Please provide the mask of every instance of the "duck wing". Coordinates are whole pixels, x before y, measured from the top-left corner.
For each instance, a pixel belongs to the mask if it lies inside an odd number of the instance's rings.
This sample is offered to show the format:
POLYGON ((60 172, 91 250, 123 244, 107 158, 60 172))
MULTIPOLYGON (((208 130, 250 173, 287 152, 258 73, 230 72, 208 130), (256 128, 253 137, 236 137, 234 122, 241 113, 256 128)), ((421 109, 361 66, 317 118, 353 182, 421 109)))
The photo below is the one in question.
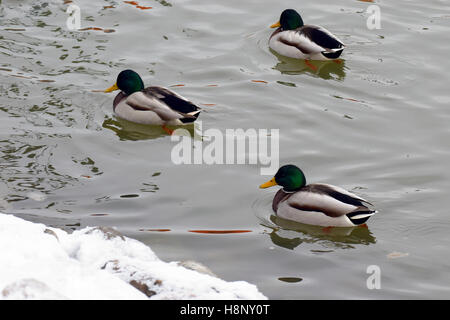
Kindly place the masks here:
POLYGON ((303 211, 314 211, 321 212, 330 217, 339 217, 350 213, 361 214, 365 213, 369 214, 373 211, 369 209, 364 205, 365 200, 341 188, 325 184, 312 184, 304 187, 290 196, 287 200, 288 205, 296 209, 303 211))
POLYGON ((306 35, 302 32, 301 28, 294 30, 288 30, 282 31, 273 34, 274 38, 276 36, 278 41, 288 46, 294 47, 301 51, 305 55, 309 55, 322 52, 324 49, 313 41, 306 35))
POLYGON ((341 40, 340 40, 328 30, 324 28, 319 26, 309 25, 304 25, 303 27, 299 28, 299 32, 306 38, 318 46, 319 46, 323 49, 320 51, 334 52, 340 50, 342 50, 345 46, 341 40))
POLYGON ((363 198, 340 187, 328 184, 320 183, 316 183, 307 186, 316 192, 321 193, 327 194, 338 200, 342 201, 346 203, 355 205, 360 206, 364 206, 364 202, 370 205, 373 205, 371 203, 363 198))
POLYGON ((135 110, 140 111, 151 111, 156 113, 161 119, 165 121, 169 121, 182 118, 185 116, 170 108, 163 102, 157 98, 153 96, 147 94, 143 91, 138 91, 126 97, 126 103, 135 110))
POLYGON ((180 95, 165 88, 156 86, 152 86, 144 89, 144 93, 149 96, 159 100, 164 103, 170 108, 174 110, 184 114, 188 114, 201 109, 190 101, 180 95))

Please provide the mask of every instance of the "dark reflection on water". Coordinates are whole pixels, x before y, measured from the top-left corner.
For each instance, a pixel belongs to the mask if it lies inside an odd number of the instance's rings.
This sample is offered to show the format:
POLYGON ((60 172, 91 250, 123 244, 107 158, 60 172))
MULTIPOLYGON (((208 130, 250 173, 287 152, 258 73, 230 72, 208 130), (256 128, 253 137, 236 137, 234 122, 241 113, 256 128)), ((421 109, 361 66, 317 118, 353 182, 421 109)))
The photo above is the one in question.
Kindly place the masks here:
MULTIPOLYGON (((355 248, 354 245, 368 245, 376 243, 376 239, 372 234, 366 225, 357 227, 347 228, 335 227, 331 228, 302 224, 297 222, 291 221, 272 215, 269 219, 279 227, 268 226, 273 230, 269 235, 272 241, 275 245, 292 250, 303 243, 316 243, 328 249, 350 249, 355 248)), ((313 250, 318 253, 331 252, 334 250, 313 250)))
POLYGON ((8 187, 7 201, 19 201, 27 198, 24 193, 33 190, 46 193, 52 190, 60 189, 77 180, 69 175, 58 172, 49 160, 54 152, 54 146, 47 146, 40 144, 31 144, 34 142, 22 141, 26 139, 31 140, 31 137, 27 137, 27 132, 22 136, 17 135, 11 136, 9 140, 0 140, 0 179, 6 183, 8 187))
POLYGON ((77 218, 69 217, 65 216, 65 217, 60 216, 56 217, 55 216, 49 217, 44 216, 46 215, 27 214, 23 213, 14 213, 14 216, 16 216, 29 221, 37 223, 43 223, 49 227, 58 228, 70 233, 80 228, 81 224, 81 219, 77 218))
POLYGON ((277 57, 279 62, 272 68, 279 71, 283 74, 294 75, 299 75, 305 73, 311 74, 317 76, 326 80, 332 79, 340 81, 344 80, 346 75, 345 70, 345 60, 319 61, 308 61, 291 58, 280 55, 271 49, 269 50, 277 57))
POLYGON ((302 281, 304 279, 297 277, 279 277, 278 280, 289 283, 297 283, 302 281))

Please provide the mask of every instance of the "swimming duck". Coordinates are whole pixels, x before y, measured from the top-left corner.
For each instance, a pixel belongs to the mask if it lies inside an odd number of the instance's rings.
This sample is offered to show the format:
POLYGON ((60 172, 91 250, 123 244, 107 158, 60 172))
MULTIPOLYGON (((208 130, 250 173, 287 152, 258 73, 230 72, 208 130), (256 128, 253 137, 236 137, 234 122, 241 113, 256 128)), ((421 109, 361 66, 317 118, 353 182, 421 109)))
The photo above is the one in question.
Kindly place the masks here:
POLYGON ((144 88, 144 84, 140 76, 132 70, 125 70, 120 72, 114 85, 103 92, 111 92, 117 90, 121 90, 114 99, 113 108, 115 114, 119 117, 132 122, 143 124, 162 125, 182 125, 191 123, 195 121, 200 113, 201 109, 185 98, 163 87, 155 86, 144 88))
POLYGON ((284 56, 300 59, 321 60, 330 60, 337 59, 341 54, 346 46, 337 37, 323 27, 312 25, 304 25, 303 21, 299 13, 292 9, 287 9, 282 12, 279 22, 269 26, 272 28, 277 28, 270 37, 269 42, 269 47, 278 53, 284 56))
POLYGON ((272 207, 277 216, 286 219, 296 221, 305 224, 322 226, 351 227, 363 224, 377 211, 368 208, 366 204, 372 205, 368 201, 339 187, 327 184, 323 184, 319 183, 306 185, 306 181, 305 176, 301 169, 293 165, 285 165, 280 168, 271 180, 261 185, 260 188, 266 188, 277 185, 284 187, 278 191, 273 200, 272 207))

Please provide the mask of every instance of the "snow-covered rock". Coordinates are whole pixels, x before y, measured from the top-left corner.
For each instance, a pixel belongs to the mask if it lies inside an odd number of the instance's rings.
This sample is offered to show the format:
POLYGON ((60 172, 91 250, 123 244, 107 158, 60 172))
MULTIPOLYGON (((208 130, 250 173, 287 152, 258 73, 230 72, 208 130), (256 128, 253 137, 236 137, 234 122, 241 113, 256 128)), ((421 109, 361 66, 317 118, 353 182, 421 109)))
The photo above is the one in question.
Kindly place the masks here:
POLYGON ((10 215, 0 214, 0 299, 182 299, 267 299, 255 286, 244 281, 227 282, 218 278, 207 268, 194 262, 183 263, 177 262, 162 262, 148 246, 136 240, 125 237, 112 228, 90 227, 68 233, 62 230, 30 222, 10 215))

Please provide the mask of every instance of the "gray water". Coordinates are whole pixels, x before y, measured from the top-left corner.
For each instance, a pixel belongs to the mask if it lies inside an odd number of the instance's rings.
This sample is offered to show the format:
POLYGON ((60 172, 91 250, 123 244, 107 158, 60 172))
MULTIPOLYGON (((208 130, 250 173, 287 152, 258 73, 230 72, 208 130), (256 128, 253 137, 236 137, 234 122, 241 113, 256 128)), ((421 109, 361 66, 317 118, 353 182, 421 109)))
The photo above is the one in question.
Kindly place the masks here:
POLYGON ((138 5, 153 7, 145 10, 121 1, 75 1, 81 10, 81 28, 103 28, 72 32, 66 26, 68 4, 61 1, 11 1, 0 2, 0 187, 2 211, 35 221, 71 230, 94 225, 113 226, 126 235, 147 243, 165 261, 192 259, 203 263, 227 281, 243 280, 256 284, 265 295, 273 299, 450 298, 449 216, 447 196, 450 178, 449 163, 449 42, 450 8, 447 1, 325 1, 163 1, 141 0, 138 5), (170 156, 174 143, 161 128, 137 125, 117 119, 112 113, 113 94, 94 92, 112 86, 119 71, 130 68, 140 73, 146 84, 166 86, 197 103, 204 110, 199 117, 204 128, 280 129, 280 164, 294 163, 304 170, 308 182, 323 182, 339 185, 368 199, 380 211, 362 228, 329 230, 282 221, 271 214, 270 204, 276 188, 262 190, 257 187, 271 177, 260 175, 260 165, 174 165, 170 156), (314 67, 276 55, 268 49, 269 25, 277 21, 282 10, 291 7, 300 11, 306 24, 319 24, 334 32, 347 46, 340 62, 313 62, 314 67), (381 8, 381 29, 368 29, 366 8, 373 3, 381 8), (366 284, 370 265, 381 268, 381 288, 369 290, 366 284), (195 230, 251 230, 247 233, 211 234, 189 232, 195 230), (170 229, 164 233, 152 229, 170 229))

